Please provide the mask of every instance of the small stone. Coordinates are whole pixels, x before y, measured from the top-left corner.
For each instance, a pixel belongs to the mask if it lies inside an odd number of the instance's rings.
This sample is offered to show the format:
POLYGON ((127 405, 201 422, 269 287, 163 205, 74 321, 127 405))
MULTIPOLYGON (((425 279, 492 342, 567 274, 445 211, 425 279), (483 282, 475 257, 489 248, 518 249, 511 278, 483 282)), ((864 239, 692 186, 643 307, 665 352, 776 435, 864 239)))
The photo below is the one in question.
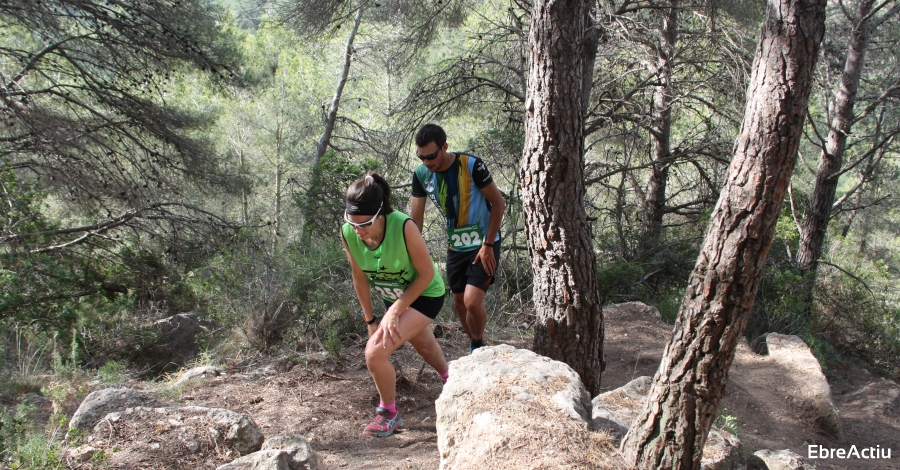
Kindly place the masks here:
POLYGON ((91 460, 98 449, 88 445, 84 445, 73 449, 69 449, 66 453, 67 458, 72 461, 79 463, 83 463, 87 462, 91 460))
POLYGON ((187 439, 182 441, 185 445, 192 453, 196 453, 199 449, 200 447, 199 442, 196 441, 191 439, 187 439))

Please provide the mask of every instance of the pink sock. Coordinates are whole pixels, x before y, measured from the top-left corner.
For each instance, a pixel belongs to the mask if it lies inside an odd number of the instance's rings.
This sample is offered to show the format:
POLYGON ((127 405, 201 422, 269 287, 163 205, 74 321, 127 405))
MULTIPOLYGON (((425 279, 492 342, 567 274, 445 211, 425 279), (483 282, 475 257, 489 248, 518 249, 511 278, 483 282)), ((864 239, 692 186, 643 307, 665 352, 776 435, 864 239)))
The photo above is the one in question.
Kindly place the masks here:
POLYGON ((379 406, 380 407, 387 410, 392 413, 396 413, 397 410, 396 405, 396 401, 394 401, 387 405, 380 401, 379 406))
POLYGON ((442 373, 439 373, 440 378, 443 384, 446 384, 447 381, 449 376, 449 367, 447 370, 442 373))

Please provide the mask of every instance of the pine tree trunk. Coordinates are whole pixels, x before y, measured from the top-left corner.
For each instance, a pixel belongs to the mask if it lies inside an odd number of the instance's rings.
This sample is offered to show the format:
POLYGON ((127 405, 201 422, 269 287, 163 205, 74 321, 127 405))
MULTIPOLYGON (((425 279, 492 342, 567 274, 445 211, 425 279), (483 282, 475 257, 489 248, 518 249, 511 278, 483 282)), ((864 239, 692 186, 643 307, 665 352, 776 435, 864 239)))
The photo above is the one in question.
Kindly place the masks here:
POLYGON ((596 265, 591 233, 584 209, 584 131, 585 67, 589 66, 591 41, 587 36, 591 25, 589 17, 591 3, 584 0, 537 0, 533 6, 530 34, 531 53, 526 101, 525 131, 526 135, 521 172, 522 190, 526 232, 534 277, 534 304, 537 320, 535 328, 534 351, 569 364, 581 377, 591 394, 599 393, 602 364, 603 327, 601 311, 602 300, 597 290, 596 265))
POLYGON ((622 448, 625 459, 641 469, 699 469, 704 445, 724 389, 736 346, 746 326, 796 159, 817 57, 824 30, 826 0, 771 0, 769 4, 754 62, 743 123, 725 185, 712 215, 705 242, 691 277, 676 323, 673 336, 667 346, 644 409, 623 441, 622 448))
POLYGON ((658 242, 665 212, 667 182, 669 173, 671 153, 670 143, 671 131, 672 77, 675 46, 677 35, 677 15, 676 2, 672 0, 663 11, 663 17, 659 44, 656 50, 656 73, 658 83, 654 92, 651 122, 651 157, 654 163, 652 167, 643 205, 644 214, 638 254, 642 255, 653 248, 658 242))
POLYGON ((865 56, 872 30, 872 11, 874 0, 862 0, 857 3, 856 22, 850 36, 849 46, 840 85, 832 112, 833 118, 830 125, 825 148, 821 155, 812 196, 803 217, 797 259, 797 266, 801 271, 811 272, 814 279, 818 260, 821 255, 835 197, 838 183, 837 173, 841 170, 847 138, 850 133, 854 117, 854 108, 865 56))

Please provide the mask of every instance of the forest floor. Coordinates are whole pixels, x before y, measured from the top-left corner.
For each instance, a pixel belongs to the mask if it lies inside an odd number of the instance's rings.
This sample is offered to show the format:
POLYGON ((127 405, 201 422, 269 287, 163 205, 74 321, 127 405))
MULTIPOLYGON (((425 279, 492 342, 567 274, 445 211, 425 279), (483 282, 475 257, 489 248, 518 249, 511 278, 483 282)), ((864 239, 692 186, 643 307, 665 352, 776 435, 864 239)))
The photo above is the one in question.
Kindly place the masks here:
MULTIPOLYGON (((443 387, 437 375, 406 345, 394 355, 398 376, 398 405, 407 428, 391 437, 378 439, 367 437, 360 432, 373 417, 378 398, 363 358, 364 341, 344 344, 344 358, 339 361, 321 354, 260 358, 230 365, 225 374, 182 391, 176 401, 189 405, 226 408, 251 415, 266 436, 293 434, 305 435, 328 469, 435 469, 439 467, 434 403, 443 387)), ((871 447, 892 448, 891 460, 811 460, 817 469, 900 469, 900 410, 879 414, 842 398, 880 379, 859 366, 843 366, 828 373, 844 434, 840 443, 821 434, 790 406, 787 395, 798 380, 771 364, 767 356, 756 355, 743 345, 735 358, 722 404, 724 414, 734 417, 730 427, 736 431, 746 455, 763 448, 778 450, 788 448, 806 458, 808 443, 834 448, 871 447)), ((606 328, 605 353, 608 366, 602 377, 604 391, 614 389, 641 375, 653 376, 673 327, 647 315, 625 309, 605 315, 606 328)), ((175 443, 165 457, 148 464, 129 464, 113 456, 109 463, 112 468, 180 468, 213 469, 235 457, 208 455, 203 461, 175 449, 184 447, 175 443)), ((435 331, 446 356, 452 360, 468 353, 468 342, 456 323, 439 322, 435 331)), ((501 339, 493 337, 488 344, 508 343, 525 349, 531 346, 526 338, 501 339)), ((143 382, 131 382, 127 386, 144 389, 143 382)))

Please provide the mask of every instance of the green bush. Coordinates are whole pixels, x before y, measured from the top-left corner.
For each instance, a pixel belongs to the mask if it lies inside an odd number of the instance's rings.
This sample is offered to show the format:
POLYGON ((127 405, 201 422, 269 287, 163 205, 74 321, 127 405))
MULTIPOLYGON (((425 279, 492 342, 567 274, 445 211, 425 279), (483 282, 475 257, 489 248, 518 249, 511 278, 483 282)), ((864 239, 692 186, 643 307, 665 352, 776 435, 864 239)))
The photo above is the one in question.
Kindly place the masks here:
POLYGON ((810 279, 808 275, 802 275, 790 268, 776 262, 771 262, 766 265, 755 302, 745 331, 745 335, 751 343, 758 337, 768 332, 796 335, 803 337, 808 336, 814 332, 812 319, 809 312, 808 295, 810 279))
POLYGON ((126 364, 122 361, 109 361, 99 368, 97 372, 103 382, 107 384, 119 384, 125 381, 126 364))
POLYGON ((646 289, 640 284, 646 272, 643 268, 635 263, 625 262, 621 262, 600 268, 597 273, 599 290, 605 303, 617 303, 625 301, 635 300, 639 298, 646 297, 647 293, 646 289))
POLYGON ((62 469, 66 467, 61 457, 63 445, 53 436, 49 436, 39 428, 33 420, 34 406, 26 402, 22 402, 16 408, 15 412, 11 413, 4 409, 0 409, 0 461, 4 462, 9 466, 4 468, 27 470, 39 470, 62 469))

